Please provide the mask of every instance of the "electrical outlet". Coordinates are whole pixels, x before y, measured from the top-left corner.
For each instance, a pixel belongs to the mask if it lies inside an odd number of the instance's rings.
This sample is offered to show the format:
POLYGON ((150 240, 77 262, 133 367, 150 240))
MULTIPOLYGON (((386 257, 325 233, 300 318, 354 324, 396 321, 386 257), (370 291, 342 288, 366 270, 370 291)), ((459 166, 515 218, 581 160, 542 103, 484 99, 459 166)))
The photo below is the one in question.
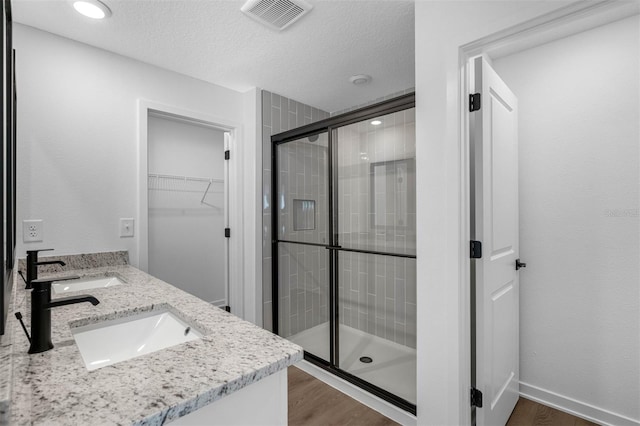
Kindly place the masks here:
POLYGON ((132 218, 121 218, 120 221, 120 237, 133 237, 134 235, 134 219, 132 218))
POLYGON ((23 220, 23 243, 34 242, 43 242, 43 220, 23 220))

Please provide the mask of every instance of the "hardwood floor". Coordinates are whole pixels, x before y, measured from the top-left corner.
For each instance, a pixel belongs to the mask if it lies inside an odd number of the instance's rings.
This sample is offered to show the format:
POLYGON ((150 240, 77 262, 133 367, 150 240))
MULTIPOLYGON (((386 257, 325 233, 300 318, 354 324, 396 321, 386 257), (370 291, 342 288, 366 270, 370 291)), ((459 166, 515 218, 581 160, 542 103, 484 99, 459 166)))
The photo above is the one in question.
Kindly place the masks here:
POLYGON ((540 404, 524 398, 520 398, 506 426, 597 426, 596 424, 550 407, 540 404))
MULTIPOLYGON (((387 426, 399 424, 295 367, 288 367, 288 424, 292 426, 323 426, 328 425, 343 426, 387 426)), ((573 416, 563 412, 526 399, 520 398, 506 426, 597 426, 596 424, 573 416)))
POLYGON ((398 424, 312 376, 295 367, 289 367, 288 372, 288 424, 292 426, 300 425, 309 426, 331 425, 360 426, 389 426, 398 424))

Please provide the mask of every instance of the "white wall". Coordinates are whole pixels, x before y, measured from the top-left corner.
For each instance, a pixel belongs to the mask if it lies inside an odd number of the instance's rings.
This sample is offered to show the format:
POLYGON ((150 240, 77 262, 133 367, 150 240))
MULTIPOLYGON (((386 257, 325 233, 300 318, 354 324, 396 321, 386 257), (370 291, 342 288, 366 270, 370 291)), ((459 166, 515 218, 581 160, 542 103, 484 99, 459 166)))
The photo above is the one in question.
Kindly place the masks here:
POLYGON ((226 254, 227 240, 224 235, 225 221, 225 185, 224 132, 213 128, 164 117, 150 116, 148 120, 148 165, 150 174, 196 177, 214 179, 211 183, 206 181, 159 177, 149 178, 148 217, 148 270, 150 274, 217 306, 227 305, 226 254))
POLYGON ((418 424, 457 425, 470 423, 469 376, 468 331, 469 317, 468 284, 468 235, 460 232, 468 222, 461 216, 462 189, 467 178, 460 167, 463 156, 463 135, 461 131, 462 109, 460 47, 466 44, 553 10, 566 4, 562 2, 494 1, 418 1, 415 6, 416 50, 416 165, 419 190, 417 194, 417 238, 418 372, 418 424))
POLYGON ((521 340, 521 381, 542 391, 554 402, 551 392, 640 422, 640 225, 639 214, 640 150, 640 39, 639 22, 636 16, 493 61, 494 68, 519 98, 520 172, 520 255, 529 266, 520 272, 521 296, 520 336, 521 340))
MULTIPOLYGON (((137 217, 137 99, 144 99, 220 118, 229 122, 242 123, 245 116, 255 118, 255 107, 253 113, 243 110, 256 104, 244 100, 247 95, 149 65, 28 27, 16 24, 14 28, 18 82, 18 182, 17 217, 20 234, 22 219, 44 219, 44 242, 24 244, 19 237, 17 252, 19 257, 24 256, 26 248, 54 247, 57 254, 66 254, 127 249, 130 254, 132 264, 137 265, 137 238, 119 238, 118 225, 120 217, 137 217)), ((252 132, 246 132, 244 143, 255 144, 255 123, 251 123, 252 132)), ((256 193, 255 182, 248 182, 244 192, 256 193)), ((245 208, 257 208, 248 204, 245 208)))

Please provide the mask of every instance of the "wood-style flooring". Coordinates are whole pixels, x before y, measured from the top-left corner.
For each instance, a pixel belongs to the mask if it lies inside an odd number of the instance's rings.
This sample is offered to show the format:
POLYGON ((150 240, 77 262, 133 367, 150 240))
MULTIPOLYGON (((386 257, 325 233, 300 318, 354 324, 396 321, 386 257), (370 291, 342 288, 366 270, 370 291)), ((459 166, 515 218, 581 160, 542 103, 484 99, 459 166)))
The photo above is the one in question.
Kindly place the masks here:
POLYGON ((288 367, 288 425, 293 426, 322 426, 326 425, 371 426, 385 426, 397 425, 397 423, 375 411, 310 375, 295 367, 288 367))
POLYGON ((588 421, 558 410, 532 401, 524 398, 520 398, 515 408, 508 421, 507 426, 597 426, 597 424, 588 421))
MULTIPOLYGON (((387 426, 399 424, 295 367, 288 367, 288 424, 292 426, 323 426, 328 425, 343 426, 387 426)), ((595 424, 560 411, 523 398, 520 398, 506 426, 597 426, 595 424)))

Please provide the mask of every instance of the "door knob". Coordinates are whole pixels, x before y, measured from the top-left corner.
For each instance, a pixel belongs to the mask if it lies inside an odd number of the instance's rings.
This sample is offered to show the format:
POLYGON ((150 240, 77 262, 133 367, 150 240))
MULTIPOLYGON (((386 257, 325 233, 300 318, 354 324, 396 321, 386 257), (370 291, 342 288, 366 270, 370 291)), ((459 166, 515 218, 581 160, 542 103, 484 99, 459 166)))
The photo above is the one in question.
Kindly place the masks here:
POLYGON ((518 270, 521 268, 524 268, 528 265, 525 263, 520 261, 520 259, 516 259, 515 264, 515 269, 518 270))

